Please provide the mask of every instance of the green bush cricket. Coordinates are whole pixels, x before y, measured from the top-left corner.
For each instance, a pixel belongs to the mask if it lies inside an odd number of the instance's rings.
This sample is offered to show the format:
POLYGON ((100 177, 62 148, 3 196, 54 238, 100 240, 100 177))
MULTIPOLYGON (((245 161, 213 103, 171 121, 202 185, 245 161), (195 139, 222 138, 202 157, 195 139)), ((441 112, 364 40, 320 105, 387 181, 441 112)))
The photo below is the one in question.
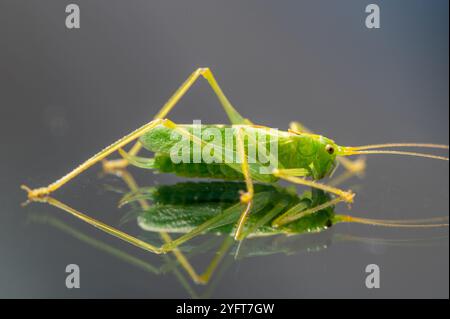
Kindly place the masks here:
MULTIPOLYGON (((336 195, 335 202, 342 201, 353 203, 354 193, 317 181, 332 174, 338 160, 349 170, 357 171, 361 169, 361 162, 350 162, 342 157, 354 155, 377 154, 392 154, 424 157, 448 161, 446 157, 420 153, 394 150, 388 150, 394 147, 417 147, 443 149, 448 149, 448 145, 416 143, 401 143, 381 144, 352 147, 338 145, 331 139, 299 129, 302 126, 294 123, 288 131, 281 131, 254 124, 249 120, 241 116, 232 105, 222 91, 209 68, 200 68, 193 72, 162 108, 152 121, 144 125, 105 148, 66 175, 46 187, 31 189, 26 186, 22 186, 28 193, 28 199, 45 201, 47 196, 84 171, 116 151, 120 151, 124 159, 112 161, 104 161, 104 169, 109 170, 126 167, 130 163, 140 166, 183 175, 226 179, 228 177, 245 181, 246 189, 240 196, 240 201, 244 207, 238 220, 235 235, 236 240, 243 240, 243 231, 245 223, 255 203, 253 181, 273 183, 280 179, 321 190, 336 195), (166 118, 168 114, 197 79, 203 75, 217 96, 230 120, 235 142, 231 149, 221 143, 222 153, 230 152, 236 154, 237 162, 213 164, 208 163, 188 164, 184 163, 173 165, 167 161, 167 148, 174 143, 170 136, 174 132, 187 139, 194 150, 194 145, 204 147, 204 141, 192 133, 195 128, 188 125, 178 125, 166 118), (247 137, 252 132, 253 136, 266 135, 277 137, 277 167, 267 174, 261 174, 259 170, 265 166, 258 162, 249 163, 249 147, 254 141, 247 137), (156 153, 155 158, 150 160, 136 157, 142 146, 156 153), (136 139, 140 139, 127 154, 121 149, 136 139)), ((228 127, 223 125, 217 125, 218 130, 228 127)))

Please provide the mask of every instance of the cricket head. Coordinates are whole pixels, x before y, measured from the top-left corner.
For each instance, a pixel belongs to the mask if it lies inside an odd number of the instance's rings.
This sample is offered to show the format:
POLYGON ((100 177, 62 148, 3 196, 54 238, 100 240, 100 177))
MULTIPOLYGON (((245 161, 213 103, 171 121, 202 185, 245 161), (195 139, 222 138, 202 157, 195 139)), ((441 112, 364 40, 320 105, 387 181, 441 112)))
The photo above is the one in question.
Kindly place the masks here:
POLYGON ((318 135, 311 135, 313 143, 312 144, 315 150, 315 154, 312 158, 311 162, 309 165, 313 178, 317 180, 325 177, 331 175, 334 170, 336 166, 336 158, 339 147, 334 141, 328 138, 318 135))
POLYGON ((377 144, 358 146, 345 146, 337 144, 332 140, 321 135, 313 134, 290 129, 289 132, 294 134, 295 139, 298 141, 297 148, 297 154, 302 163, 301 167, 307 170, 310 176, 317 180, 332 175, 337 165, 337 160, 346 167, 346 169, 356 174, 361 174, 365 168, 365 155, 372 154, 381 154, 402 155, 447 161, 449 161, 448 157, 437 155, 392 149, 404 147, 413 148, 419 147, 424 148, 447 150, 449 149, 449 145, 422 143, 391 143, 377 144), (353 161, 348 161, 345 157, 355 155, 364 155, 353 161))

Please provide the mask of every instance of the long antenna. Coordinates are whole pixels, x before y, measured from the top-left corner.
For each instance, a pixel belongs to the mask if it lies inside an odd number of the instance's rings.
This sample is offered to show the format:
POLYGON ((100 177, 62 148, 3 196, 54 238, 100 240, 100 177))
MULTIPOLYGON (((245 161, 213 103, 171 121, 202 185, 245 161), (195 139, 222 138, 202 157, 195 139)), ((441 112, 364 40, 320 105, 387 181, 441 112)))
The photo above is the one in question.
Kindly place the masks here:
POLYGON ((352 147, 353 149, 358 150, 378 149, 381 148, 404 147, 417 147, 424 148, 445 149, 449 149, 448 145, 439 144, 421 143, 387 143, 383 144, 375 144, 367 145, 352 147))
POLYGON ((449 161, 449 158, 442 156, 433 155, 429 154, 415 152, 399 151, 376 150, 371 150, 369 151, 363 150, 357 150, 353 151, 350 151, 348 155, 367 154, 385 154, 404 155, 417 157, 421 157, 440 160, 446 161, 449 161))

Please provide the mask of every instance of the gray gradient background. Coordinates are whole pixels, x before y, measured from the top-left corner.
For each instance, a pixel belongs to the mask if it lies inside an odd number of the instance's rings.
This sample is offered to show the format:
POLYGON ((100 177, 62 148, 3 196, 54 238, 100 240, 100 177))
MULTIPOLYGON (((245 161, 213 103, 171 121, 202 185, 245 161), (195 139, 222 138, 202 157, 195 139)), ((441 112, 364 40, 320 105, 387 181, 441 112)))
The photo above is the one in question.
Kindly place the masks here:
MULTIPOLYGON (((41 204, 20 208, 25 194, 18 188, 22 182, 35 187, 49 183, 106 145, 150 119, 189 73, 199 66, 210 66, 233 104, 246 116, 258 123, 285 129, 291 120, 299 120, 320 133, 348 145, 402 141, 448 143, 449 128, 448 59, 448 1, 376 1, 381 7, 381 30, 367 30, 364 25, 366 1, 75 1, 81 8, 81 30, 69 31, 64 26, 66 1, 0 1, 0 242, 0 297, 190 297, 172 274, 153 275, 117 259, 49 226, 27 222, 30 213, 57 217, 76 229, 154 264, 161 264, 161 258, 141 251, 110 237, 55 209, 41 204), (65 289, 65 265, 75 263, 81 266, 81 290, 65 289)), ((430 246, 412 244, 400 246, 337 242, 318 252, 248 258, 231 264, 213 291, 211 297, 363 297, 449 297, 449 254, 447 237, 430 246), (381 267, 381 289, 366 290, 364 267, 374 262, 381 267)), ((366 178, 347 183, 359 191, 351 213, 360 216, 397 219, 449 215, 448 163, 419 159, 374 156, 369 159, 366 178)), ((97 166, 56 193, 58 199, 116 226, 124 211, 115 208, 119 196, 104 191, 103 184, 122 185, 116 178, 97 179, 100 170, 97 166)), ((206 122, 225 122, 225 116, 207 85, 200 81, 170 116, 174 121, 187 122, 199 118, 206 122)), ((338 225, 332 232, 379 238, 397 239, 448 236, 448 230, 402 230, 353 225, 338 225)), ((142 185, 178 180, 172 176, 154 176, 133 169, 142 185)), ((195 257, 194 264, 202 269, 211 255, 195 257)), ((203 291, 205 287, 193 285, 196 290, 203 291)))

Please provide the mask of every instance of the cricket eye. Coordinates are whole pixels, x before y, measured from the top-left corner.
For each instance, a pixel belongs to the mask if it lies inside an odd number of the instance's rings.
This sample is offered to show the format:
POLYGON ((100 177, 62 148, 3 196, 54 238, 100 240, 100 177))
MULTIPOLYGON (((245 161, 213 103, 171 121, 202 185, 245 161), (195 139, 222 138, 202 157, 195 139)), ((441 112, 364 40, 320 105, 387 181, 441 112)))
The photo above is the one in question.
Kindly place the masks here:
POLYGON ((329 145, 326 145, 325 149, 327 152, 328 153, 331 155, 335 152, 335 150, 333 146, 328 144, 329 145))

